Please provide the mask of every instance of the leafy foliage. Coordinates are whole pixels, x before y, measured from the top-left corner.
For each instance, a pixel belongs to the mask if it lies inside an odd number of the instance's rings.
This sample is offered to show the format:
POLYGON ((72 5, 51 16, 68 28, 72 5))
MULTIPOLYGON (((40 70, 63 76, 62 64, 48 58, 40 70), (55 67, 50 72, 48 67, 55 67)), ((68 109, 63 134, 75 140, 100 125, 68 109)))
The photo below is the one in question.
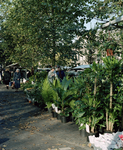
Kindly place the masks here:
POLYGON ((47 78, 45 78, 45 80, 43 82, 42 89, 41 93, 43 100, 48 107, 51 107, 51 104, 54 103, 54 102, 57 98, 57 94, 56 93, 52 88, 47 78))
MULTIPOLYGON (((18 62, 21 66, 32 67, 36 66, 39 60, 42 63, 51 63, 51 61, 54 66, 56 60, 61 64, 68 64, 65 61, 71 60, 73 56, 73 53, 80 53, 80 47, 82 47, 81 41, 77 39, 78 43, 76 45, 72 42, 81 30, 85 29, 84 24, 85 20, 87 22, 93 18, 93 12, 89 3, 94 5, 95 1, 84 1, 78 0, 80 1, 71 0, 68 2, 67 0, 63 1, 54 0, 56 1, 49 0, 45 2, 41 1, 25 0, 27 1, 21 0, 12 1, 8 6, 8 10, 6 14, 6 20, 3 21, 2 26, 3 33, 2 35, 4 40, 3 44, 6 48, 6 52, 8 52, 11 60, 18 62), (12 47, 8 47, 10 42, 12 47), (72 49, 76 49, 76 51, 72 49)), ((6 6, 8 4, 4 3, 6 6)))
POLYGON ((69 86, 71 82, 71 80, 66 80, 68 79, 64 78, 61 83, 60 82, 60 81, 55 80, 57 81, 55 81, 56 83, 55 85, 52 85, 53 89, 57 94, 58 98, 57 99, 57 105, 60 110, 61 108, 61 114, 59 115, 67 116, 69 115, 70 109, 69 104, 73 98, 73 94, 70 88, 69 87, 69 86), (60 83, 61 84, 57 84, 57 83, 58 82, 60 83))

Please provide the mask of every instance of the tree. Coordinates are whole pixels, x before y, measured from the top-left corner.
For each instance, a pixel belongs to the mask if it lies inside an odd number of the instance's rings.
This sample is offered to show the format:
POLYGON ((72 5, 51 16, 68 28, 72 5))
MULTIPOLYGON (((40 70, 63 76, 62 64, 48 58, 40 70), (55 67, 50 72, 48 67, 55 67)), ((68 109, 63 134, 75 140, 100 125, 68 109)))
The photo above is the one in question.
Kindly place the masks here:
POLYGON ((66 0, 62 1, 54 0, 56 1, 51 0, 43 1, 26 0, 26 1, 22 0, 12 1, 12 6, 9 11, 7 17, 6 21, 3 22, 3 28, 5 29, 4 36, 5 38, 7 33, 12 36, 13 40, 12 44, 16 44, 13 50, 7 49, 10 53, 10 58, 21 63, 22 66, 27 64, 28 66, 31 62, 32 67, 33 65, 38 63, 39 59, 42 63, 46 60, 52 60, 52 65, 55 65, 57 56, 58 56, 61 61, 67 60, 72 58, 72 55, 75 48, 79 48, 77 53, 80 53, 79 45, 73 44, 72 42, 74 38, 78 35, 78 31, 82 31, 84 28, 84 23, 85 21, 89 22, 93 17, 93 13, 89 4, 92 4, 96 1, 84 1, 76 0, 78 1, 72 0, 68 1, 66 0))

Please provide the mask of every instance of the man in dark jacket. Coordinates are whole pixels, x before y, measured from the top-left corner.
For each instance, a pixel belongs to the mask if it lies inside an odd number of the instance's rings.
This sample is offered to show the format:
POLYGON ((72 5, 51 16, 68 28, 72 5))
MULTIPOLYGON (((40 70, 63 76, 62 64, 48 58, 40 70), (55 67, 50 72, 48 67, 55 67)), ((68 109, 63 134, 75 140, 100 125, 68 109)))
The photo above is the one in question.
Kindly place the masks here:
POLYGON ((65 76, 65 74, 63 70, 61 70, 60 66, 57 67, 58 71, 57 69, 57 75, 60 80, 61 83, 62 81, 65 76))
POLYGON ((10 73, 8 68, 7 68, 4 73, 4 77, 3 80, 5 84, 7 89, 9 89, 9 84, 11 77, 11 73, 10 73))

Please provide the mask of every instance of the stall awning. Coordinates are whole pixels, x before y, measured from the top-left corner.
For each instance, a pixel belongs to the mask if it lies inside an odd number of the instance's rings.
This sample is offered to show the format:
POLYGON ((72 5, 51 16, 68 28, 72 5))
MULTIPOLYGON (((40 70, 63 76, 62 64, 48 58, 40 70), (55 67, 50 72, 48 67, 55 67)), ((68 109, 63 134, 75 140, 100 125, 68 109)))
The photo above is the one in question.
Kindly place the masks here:
MULTIPOLYGON (((82 69, 91 68, 89 67, 93 65, 91 64, 87 65, 82 65, 72 68, 74 70, 78 70, 82 69)), ((104 66, 104 63, 100 63, 100 65, 104 66)))
POLYGON ((90 68, 90 65, 82 65, 78 66, 71 69, 77 70, 82 69, 90 68))
POLYGON ((6 66, 6 68, 10 68, 14 67, 23 68, 17 63, 13 63, 13 64, 6 66))
MULTIPOLYGON (((105 28, 111 25, 113 25, 117 24, 121 22, 123 22, 123 16, 119 17, 118 17, 114 20, 108 22, 102 25, 102 28, 105 28)), ((123 28, 123 26, 120 26, 116 25, 117 28, 123 28)))

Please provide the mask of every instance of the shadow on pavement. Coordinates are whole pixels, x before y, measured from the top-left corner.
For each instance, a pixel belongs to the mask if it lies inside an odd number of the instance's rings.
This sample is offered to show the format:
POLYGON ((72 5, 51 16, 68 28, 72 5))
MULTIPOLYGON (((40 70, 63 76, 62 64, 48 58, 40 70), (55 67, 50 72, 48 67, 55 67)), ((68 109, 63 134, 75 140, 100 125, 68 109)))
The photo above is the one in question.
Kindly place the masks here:
POLYGON ((9 140, 9 138, 0 138, 0 144, 1 144, 9 140))
POLYGON ((11 132, 13 130, 14 132, 15 128, 18 128, 20 123, 24 125, 28 118, 33 116, 36 115, 41 114, 41 108, 34 106, 28 102, 27 101, 25 96, 23 92, 23 91, 16 92, 12 91, 12 89, 9 91, 6 90, 8 89, 3 88, 2 89, 0 84, 0 128, 1 134, 7 133, 7 134, 11 132))

